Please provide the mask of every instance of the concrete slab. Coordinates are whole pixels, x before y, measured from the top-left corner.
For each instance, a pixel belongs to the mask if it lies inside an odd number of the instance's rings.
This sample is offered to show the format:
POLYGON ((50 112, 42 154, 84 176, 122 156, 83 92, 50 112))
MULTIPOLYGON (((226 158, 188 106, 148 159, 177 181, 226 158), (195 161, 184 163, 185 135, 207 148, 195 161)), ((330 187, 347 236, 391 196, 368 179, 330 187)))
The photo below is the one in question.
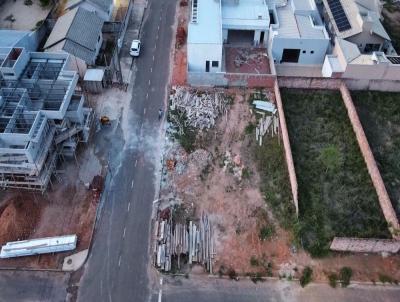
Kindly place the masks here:
POLYGON ((70 256, 64 258, 62 269, 64 271, 75 271, 77 270, 84 264, 88 254, 88 249, 86 249, 70 256))

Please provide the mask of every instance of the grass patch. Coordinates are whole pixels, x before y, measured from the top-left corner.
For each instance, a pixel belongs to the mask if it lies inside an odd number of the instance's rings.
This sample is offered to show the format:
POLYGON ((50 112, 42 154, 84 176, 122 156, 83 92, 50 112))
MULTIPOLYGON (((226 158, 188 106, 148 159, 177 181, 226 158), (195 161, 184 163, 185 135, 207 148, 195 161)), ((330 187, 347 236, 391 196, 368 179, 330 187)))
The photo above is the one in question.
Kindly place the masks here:
POLYGON ((282 94, 299 187, 299 206, 300 222, 296 225, 295 234, 312 256, 317 257, 326 255, 329 251, 329 244, 334 236, 354 237, 369 238, 367 237, 384 238, 390 237, 386 222, 382 214, 374 188, 362 157, 344 106, 339 93, 335 92, 291 90, 282 90, 282 94))
POLYGON ((400 93, 372 92, 352 92, 353 101, 356 107, 362 124, 373 153, 376 160, 390 198, 398 215, 400 215, 400 129, 400 93))
POLYGON ((254 152, 257 165, 261 180, 261 189, 266 201, 272 209, 274 215, 283 228, 290 229, 296 220, 295 214, 295 210, 292 199, 290 185, 284 155, 282 143, 280 143, 277 137, 274 137, 264 141, 262 146, 258 145, 254 146, 254 152))

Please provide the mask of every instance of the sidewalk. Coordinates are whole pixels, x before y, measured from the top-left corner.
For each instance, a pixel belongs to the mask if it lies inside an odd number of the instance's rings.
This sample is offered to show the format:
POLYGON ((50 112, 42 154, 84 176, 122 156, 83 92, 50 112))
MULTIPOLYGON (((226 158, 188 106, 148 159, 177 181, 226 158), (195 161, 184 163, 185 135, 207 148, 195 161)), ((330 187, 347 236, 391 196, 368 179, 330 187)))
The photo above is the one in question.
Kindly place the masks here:
POLYGON ((133 67, 133 58, 129 55, 129 50, 132 40, 140 38, 140 32, 147 6, 147 0, 134 0, 132 11, 127 29, 125 34, 123 43, 122 48, 120 53, 121 69, 122 74, 124 82, 130 84, 132 72, 134 72, 133 67))

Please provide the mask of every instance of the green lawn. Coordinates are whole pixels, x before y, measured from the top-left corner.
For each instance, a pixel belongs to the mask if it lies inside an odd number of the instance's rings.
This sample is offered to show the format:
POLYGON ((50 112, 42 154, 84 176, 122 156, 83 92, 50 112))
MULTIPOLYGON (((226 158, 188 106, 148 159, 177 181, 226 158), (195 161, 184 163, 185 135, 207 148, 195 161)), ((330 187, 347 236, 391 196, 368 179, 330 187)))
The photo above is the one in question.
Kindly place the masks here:
POLYGON ((391 200, 398 216, 400 216, 400 93, 366 92, 352 92, 352 96, 362 124, 380 171, 383 178, 391 200))
POLYGON ((328 253, 330 240, 335 236, 374 237, 385 238, 390 236, 389 232, 378 202, 377 196, 368 173, 357 143, 345 108, 338 92, 291 90, 282 90, 282 95, 299 187, 299 196, 300 220, 295 230, 298 238, 306 249, 314 256, 322 256, 328 253))

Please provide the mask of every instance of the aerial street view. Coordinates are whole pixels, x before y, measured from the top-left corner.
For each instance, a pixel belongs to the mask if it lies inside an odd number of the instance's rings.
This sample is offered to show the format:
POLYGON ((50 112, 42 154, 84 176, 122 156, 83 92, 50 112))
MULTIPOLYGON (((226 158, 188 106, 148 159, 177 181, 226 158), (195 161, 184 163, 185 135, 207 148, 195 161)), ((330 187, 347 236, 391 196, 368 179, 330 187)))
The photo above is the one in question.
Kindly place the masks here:
POLYGON ((295 302, 400 302, 400 0, 0 0, 0 302, 128 302, 258 302, 270 301, 295 302))

